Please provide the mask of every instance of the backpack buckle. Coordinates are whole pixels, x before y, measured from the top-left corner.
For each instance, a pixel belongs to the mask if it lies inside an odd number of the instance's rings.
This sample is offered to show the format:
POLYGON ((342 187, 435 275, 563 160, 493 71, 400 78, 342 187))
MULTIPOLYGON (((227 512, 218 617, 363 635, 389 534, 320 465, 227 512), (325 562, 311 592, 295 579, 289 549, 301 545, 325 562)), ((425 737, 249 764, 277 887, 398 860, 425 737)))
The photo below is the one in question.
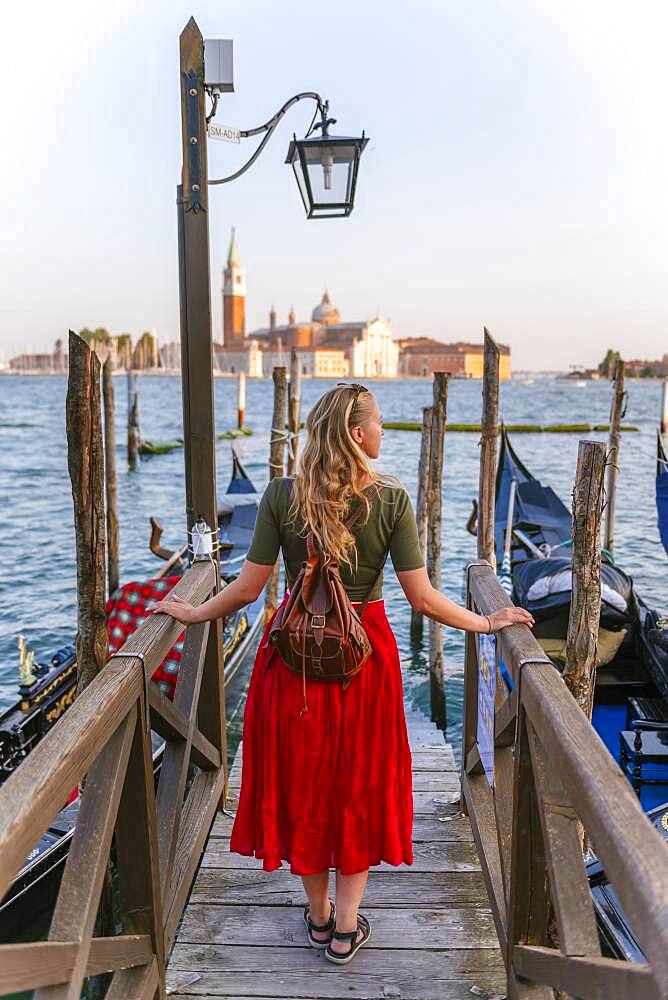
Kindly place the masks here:
POLYGON ((326 622, 326 615, 311 615, 311 624, 312 628, 317 628, 324 629, 326 622))

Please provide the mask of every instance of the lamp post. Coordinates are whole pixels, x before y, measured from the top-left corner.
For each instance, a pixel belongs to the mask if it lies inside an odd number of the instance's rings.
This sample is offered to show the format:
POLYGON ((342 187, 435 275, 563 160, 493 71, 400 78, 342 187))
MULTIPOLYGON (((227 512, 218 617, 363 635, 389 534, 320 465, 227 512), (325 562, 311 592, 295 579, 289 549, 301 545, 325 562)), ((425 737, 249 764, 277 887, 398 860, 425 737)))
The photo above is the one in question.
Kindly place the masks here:
MULTIPOLYGON (((205 41, 193 17, 180 35, 180 80, 182 132, 182 178, 177 190, 180 314, 187 529, 190 534, 195 523, 202 520, 215 531, 217 523, 212 333, 211 327, 208 194, 210 186, 228 183, 246 172, 262 152, 283 116, 296 103, 307 98, 316 102, 316 113, 304 139, 292 138, 286 161, 292 166, 308 218, 347 217, 353 209, 360 155, 369 140, 363 135, 358 138, 335 136, 329 132, 335 120, 328 117, 329 105, 316 92, 304 92, 291 97, 266 124, 239 133, 239 139, 264 135, 257 148, 244 165, 226 178, 208 180, 206 143, 209 121, 215 116, 220 92, 232 91, 230 41, 205 41), (206 115, 206 94, 212 99, 211 113, 206 115)), ((221 760, 226 761, 225 714, 223 680, 223 650, 220 620, 211 623, 205 659, 199 708, 199 729, 221 752, 221 760)), ((217 550, 213 555, 216 572, 216 590, 221 586, 217 550)))

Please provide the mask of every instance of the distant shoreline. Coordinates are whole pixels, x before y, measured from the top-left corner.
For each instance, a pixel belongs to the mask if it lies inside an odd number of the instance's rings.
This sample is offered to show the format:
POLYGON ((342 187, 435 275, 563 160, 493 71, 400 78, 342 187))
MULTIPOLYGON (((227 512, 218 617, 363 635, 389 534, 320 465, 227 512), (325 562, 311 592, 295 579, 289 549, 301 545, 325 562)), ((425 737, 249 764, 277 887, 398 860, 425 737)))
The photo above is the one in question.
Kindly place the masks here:
MULTIPOLYGON (((508 379, 502 379, 501 382, 521 382, 526 377, 559 379, 565 382, 583 381, 588 382, 608 382, 605 377, 595 379, 584 377, 575 378, 564 373, 521 370, 508 379)), ((36 376, 66 378, 69 373, 51 371, 4 369, 0 368, 0 376, 18 377, 23 376, 38 377, 36 376)), ((433 374, 425 376, 364 376, 364 380, 373 382, 432 381, 433 374)), ((132 369, 133 374, 150 377, 167 376, 175 377, 181 375, 181 369, 132 369)), ((660 375, 635 376, 625 372, 625 379, 633 381, 663 381, 667 377, 660 375)), ((476 382, 482 381, 482 377, 473 377, 452 373, 451 378, 461 381, 476 382)), ((330 381, 337 376, 318 376, 302 374, 302 380, 330 381)), ((236 380, 239 373, 232 373, 213 371, 213 377, 236 380)), ((246 379, 252 381, 263 381, 272 379, 270 375, 258 377, 246 374, 246 379)), ((111 373, 116 377, 128 376, 127 370, 119 369, 111 373)), ((345 377, 351 379, 354 375, 345 377)))

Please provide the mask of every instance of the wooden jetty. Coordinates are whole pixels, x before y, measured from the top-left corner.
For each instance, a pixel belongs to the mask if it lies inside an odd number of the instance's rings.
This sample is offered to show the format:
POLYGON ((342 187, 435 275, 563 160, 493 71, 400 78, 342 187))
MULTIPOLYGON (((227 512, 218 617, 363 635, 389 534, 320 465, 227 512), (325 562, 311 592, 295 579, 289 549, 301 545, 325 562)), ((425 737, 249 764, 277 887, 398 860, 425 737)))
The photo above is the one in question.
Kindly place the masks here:
MULTIPOLYGON (((459 812, 460 784, 452 747, 444 742, 443 734, 423 713, 409 708, 407 722, 413 762, 414 864, 395 866, 384 863, 371 869, 360 909, 369 916, 373 937, 348 966, 337 967, 307 943, 302 914, 307 899, 300 879, 290 873, 288 864, 273 872, 263 872, 261 859, 229 853, 232 814, 218 813, 188 903, 167 972, 167 988, 174 1000, 196 997, 251 998, 401 998, 413 1000, 471 1000, 475 996, 487 998, 505 994, 505 971, 469 823, 459 812)), ((228 810, 235 811, 242 770, 242 743, 230 772, 228 810)), ((334 870, 330 874, 330 896, 334 898, 334 870)))

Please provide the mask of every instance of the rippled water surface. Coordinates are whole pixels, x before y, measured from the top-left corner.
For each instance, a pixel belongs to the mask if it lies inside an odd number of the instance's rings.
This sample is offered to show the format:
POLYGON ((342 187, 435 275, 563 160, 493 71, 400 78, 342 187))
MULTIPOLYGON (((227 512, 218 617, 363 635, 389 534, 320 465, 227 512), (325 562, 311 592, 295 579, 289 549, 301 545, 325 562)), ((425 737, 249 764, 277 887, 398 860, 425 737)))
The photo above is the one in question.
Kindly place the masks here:
MULTIPOLYGON (((72 503, 65 439, 66 378, 54 376, 0 377, 0 710, 16 700, 18 634, 24 634, 40 660, 47 661, 58 646, 73 639, 76 626, 76 589, 72 503)), ((642 596, 651 604, 668 611, 668 561, 660 545, 654 502, 655 446, 660 390, 659 382, 629 382, 626 420, 641 430, 623 435, 617 507, 616 559, 632 575, 642 596)), ((148 549, 149 517, 155 515, 165 528, 164 545, 174 548, 183 541, 185 527, 183 452, 146 459, 137 471, 128 472, 125 451, 126 379, 115 377, 118 455, 121 581, 150 577, 160 565, 148 549)), ((446 440, 443 535, 443 587, 448 596, 460 602, 463 564, 475 556, 475 539, 464 529, 478 481, 478 434, 450 433, 446 440)), ((501 383, 501 413, 507 423, 607 423, 612 385, 591 381, 584 386, 538 377, 529 386, 516 381, 501 383)), ((570 507, 579 434, 517 434, 512 438, 517 451, 532 472, 555 490, 570 507)), ((429 694, 426 649, 410 645, 408 607, 388 559, 384 595, 401 653, 406 700, 428 708, 429 694)), ((180 378, 164 376, 139 377, 142 436, 147 439, 171 439, 182 434, 180 378)), ((273 383, 267 379, 247 381, 247 422, 255 433, 234 443, 258 490, 266 484, 273 383)), ((372 385, 386 421, 420 421, 422 407, 431 403, 430 381, 377 382, 372 385)), ((420 435, 412 432, 385 431, 379 467, 402 477, 415 503, 420 435)), ((463 633, 446 628, 445 651, 450 738, 457 742, 461 717, 463 633)), ((455 423, 480 420, 481 382, 451 380, 447 419, 455 423)), ((236 421, 236 385, 231 379, 215 380, 217 430, 232 428, 236 421)), ((224 492, 231 470, 230 441, 217 443, 218 490, 224 492)), ((303 415, 330 383, 306 379, 303 384, 303 415)), ((604 439, 607 435, 592 433, 586 437, 604 439)))

